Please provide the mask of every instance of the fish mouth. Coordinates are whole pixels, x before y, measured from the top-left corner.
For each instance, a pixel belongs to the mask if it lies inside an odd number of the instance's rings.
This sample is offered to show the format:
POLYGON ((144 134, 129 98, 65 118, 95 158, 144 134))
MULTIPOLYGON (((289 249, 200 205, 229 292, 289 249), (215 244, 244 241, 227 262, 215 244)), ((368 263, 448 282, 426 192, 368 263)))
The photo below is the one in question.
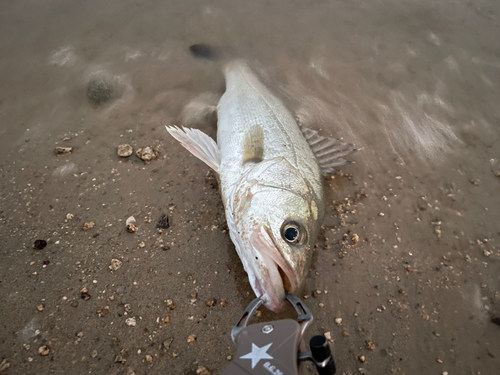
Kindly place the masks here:
POLYGON ((297 287, 297 282, 292 268, 281 253, 278 246, 275 243, 271 234, 263 227, 261 226, 252 233, 251 241, 254 248, 263 258, 265 267, 269 277, 269 282, 264 285, 259 280, 259 287, 267 296, 269 300, 264 300, 266 307, 277 313, 282 308, 285 297, 285 291, 294 292, 297 287))

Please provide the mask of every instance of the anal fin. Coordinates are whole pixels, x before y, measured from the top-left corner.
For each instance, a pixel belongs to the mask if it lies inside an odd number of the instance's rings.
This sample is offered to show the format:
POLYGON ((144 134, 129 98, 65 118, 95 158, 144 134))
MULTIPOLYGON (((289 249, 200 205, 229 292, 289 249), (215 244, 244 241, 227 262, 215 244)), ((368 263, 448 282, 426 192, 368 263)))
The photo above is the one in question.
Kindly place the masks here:
POLYGON ((206 134, 197 129, 185 128, 180 129, 178 126, 166 126, 167 131, 177 140, 181 143, 182 146, 192 153, 196 157, 204 162, 216 172, 219 170, 221 156, 220 155, 220 150, 216 142, 206 134))
POLYGON ((303 126, 300 127, 309 145, 315 156, 323 174, 327 175, 335 172, 335 167, 349 164, 353 162, 344 159, 344 157, 357 151, 352 144, 344 142, 342 138, 337 139, 320 136, 317 131, 303 126))

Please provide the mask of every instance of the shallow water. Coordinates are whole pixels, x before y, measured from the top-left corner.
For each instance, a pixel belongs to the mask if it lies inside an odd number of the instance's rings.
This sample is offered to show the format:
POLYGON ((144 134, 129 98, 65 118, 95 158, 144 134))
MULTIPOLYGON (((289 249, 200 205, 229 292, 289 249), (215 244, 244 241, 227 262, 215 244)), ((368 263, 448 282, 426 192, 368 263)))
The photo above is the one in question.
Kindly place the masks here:
POLYGON ((226 232, 209 228, 225 224, 218 191, 207 187, 206 168, 177 145, 164 130, 163 125, 187 123, 215 136, 214 118, 191 114, 215 103, 225 88, 219 62, 193 59, 187 47, 202 42, 218 47, 227 56, 246 59, 257 73, 305 124, 364 148, 351 159, 357 162, 326 183, 330 204, 314 267, 303 294, 319 289, 329 291, 308 300, 317 319, 310 332, 332 331, 340 373, 493 373, 500 367, 500 329, 490 318, 500 315, 499 233, 500 109, 500 3, 493 1, 223 1, 192 1, 43 1, 1 2, 0 7, 0 84, 1 232, 5 242, 0 270, 3 325, 0 353, 12 363, 10 373, 89 373, 119 373, 129 367, 139 373, 185 373, 196 368, 195 359, 218 374, 225 367, 227 355, 233 355, 228 330, 253 295, 226 232), (159 253, 154 230, 142 232, 149 252, 140 251, 119 223, 130 215, 156 217, 165 212, 171 213, 170 251, 159 253), (96 309, 105 307, 104 300, 79 301, 79 308, 65 307, 62 296, 78 296, 80 288, 95 277, 120 297, 111 303, 112 316, 94 323, 96 309), (116 146, 126 141, 137 147, 153 143, 160 148, 161 158, 145 166, 139 159, 121 162, 115 155, 116 146), (85 96, 89 80, 102 77, 114 86, 113 100, 101 106, 92 106, 85 96), (177 323, 158 328, 155 317, 167 314, 159 307, 169 295, 178 300, 177 323), (145 318, 133 335, 118 316, 128 302, 145 318), (41 235, 67 244, 41 256, 29 247, 41 235), (107 268, 111 257, 124 257, 130 269, 111 277, 107 268), (174 336, 181 356, 174 358, 157 347, 163 339, 174 336), (213 296, 230 300, 228 308, 206 312, 205 300, 213 296), (53 338, 53 363, 37 355, 38 346, 53 338), (347 197, 352 202, 343 227, 334 208, 347 197), (78 230, 89 219, 97 220, 99 238, 78 230), (133 354, 126 364, 114 364, 114 358, 124 346, 133 354), (57 157, 52 153, 55 145, 72 145, 75 153, 57 157), (196 350, 185 343, 184 333, 199 330, 196 350), (88 332, 80 347, 73 343, 76 328, 88 332), (362 239, 356 247, 343 237, 350 230, 362 239), (155 286, 140 290, 130 285, 132 279, 155 286), (189 295, 195 290, 200 299, 197 307, 189 306, 189 295), (74 212, 81 223, 63 222, 67 212, 74 212), (39 262, 50 257, 52 262, 32 276, 39 262), (366 339, 378 343, 375 352, 363 348, 366 339), (28 328, 42 331, 38 336, 19 334, 28 328), (43 298, 47 307, 42 314, 35 310, 43 298), (143 361, 146 351, 155 357, 151 365, 143 361), (339 316, 345 319, 341 328, 333 322, 339 316), (363 190, 369 198, 354 199, 363 190), (194 277, 199 285, 188 288, 194 277), (355 358, 365 354, 365 364, 355 358), (88 357, 95 348, 98 358, 88 357), (21 346, 30 343, 31 353, 21 346))

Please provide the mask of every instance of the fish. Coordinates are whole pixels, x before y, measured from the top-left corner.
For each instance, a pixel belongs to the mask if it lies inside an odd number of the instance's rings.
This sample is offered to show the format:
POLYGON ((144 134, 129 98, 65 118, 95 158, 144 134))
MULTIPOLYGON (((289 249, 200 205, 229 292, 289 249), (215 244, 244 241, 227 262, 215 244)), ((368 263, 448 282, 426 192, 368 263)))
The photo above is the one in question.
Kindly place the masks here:
POLYGON ((167 131, 195 156, 204 162, 217 173, 230 236, 249 279, 252 289, 270 311, 279 312, 283 306, 286 292, 294 293, 302 287, 309 271, 314 245, 325 214, 325 196, 322 176, 335 172, 335 167, 351 163, 343 157, 356 151, 352 144, 336 139, 321 136, 317 131, 304 126, 285 105, 258 77, 244 60, 234 59, 225 64, 223 70, 226 86, 217 107, 217 141, 197 129, 174 126, 166 126, 167 131))

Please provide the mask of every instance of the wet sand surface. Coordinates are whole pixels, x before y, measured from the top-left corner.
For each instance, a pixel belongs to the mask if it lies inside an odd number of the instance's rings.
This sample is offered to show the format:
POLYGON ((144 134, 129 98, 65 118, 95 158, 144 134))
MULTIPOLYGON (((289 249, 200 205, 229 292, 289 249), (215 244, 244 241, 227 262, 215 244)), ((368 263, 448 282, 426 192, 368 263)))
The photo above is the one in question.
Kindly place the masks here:
MULTIPOLYGON (((304 290, 300 293, 316 318, 307 335, 330 332, 339 374, 497 374, 500 370, 500 141, 500 4, 496 1, 246 1, 216 1, 212 2, 190 1, 21 1, 0 3, 0 257, 0 374, 195 374, 203 365, 212 375, 221 373, 235 352, 230 337, 231 328, 254 295, 228 234, 217 183, 208 167, 187 153, 164 129, 164 125, 188 125, 215 136, 217 124, 208 110, 225 89, 220 63, 193 59, 187 47, 200 42, 211 44, 232 55, 243 58, 301 120, 324 135, 342 137, 364 149, 350 159, 357 161, 324 182, 328 199, 327 214, 304 290), (103 79, 114 87, 111 100, 95 106, 87 98, 87 86, 92 79, 103 79), (160 157, 147 163, 134 156, 118 158, 116 146, 126 143, 138 147, 154 146, 160 157), (134 215, 138 231, 128 234, 124 221, 134 215), (70 154, 54 155, 54 147, 74 147, 70 154), (38 239, 48 241, 42 250, 32 249, 38 239), (113 258, 122 262, 118 270, 109 269, 113 258), (90 221, 96 226, 86 231, 81 228, 90 221)), ((261 322, 277 318, 262 308, 261 322)), ((288 309, 278 317, 293 317, 288 309)))

